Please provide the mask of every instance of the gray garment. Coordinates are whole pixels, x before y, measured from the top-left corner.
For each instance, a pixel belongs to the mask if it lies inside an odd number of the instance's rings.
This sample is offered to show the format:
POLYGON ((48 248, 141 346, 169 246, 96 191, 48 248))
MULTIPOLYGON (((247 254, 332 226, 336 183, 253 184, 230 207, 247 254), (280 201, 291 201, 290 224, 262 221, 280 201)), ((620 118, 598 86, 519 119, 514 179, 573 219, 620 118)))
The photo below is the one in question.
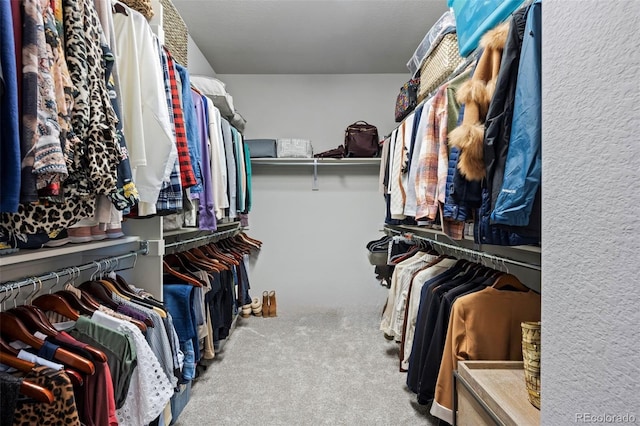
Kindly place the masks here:
POLYGON ((171 314, 167 311, 167 317, 163 319, 168 336, 169 342, 171 346, 173 358, 174 365, 174 369, 181 371, 183 367, 184 359, 184 355, 180 349, 180 345, 178 336, 174 326, 173 321, 171 314))
POLYGON ((174 372, 174 361, 168 336, 165 327, 163 319, 158 313, 151 309, 149 309, 137 304, 126 300, 112 292, 112 299, 118 303, 122 303, 147 316, 152 320, 154 327, 148 327, 145 338, 152 351, 157 358, 165 373, 174 387, 178 384, 174 372))
POLYGON ((229 198, 229 218, 233 219, 238 216, 237 209, 237 188, 238 186, 237 181, 236 160, 234 156, 234 145, 231 127, 228 121, 224 118, 222 118, 222 127, 226 158, 229 198))

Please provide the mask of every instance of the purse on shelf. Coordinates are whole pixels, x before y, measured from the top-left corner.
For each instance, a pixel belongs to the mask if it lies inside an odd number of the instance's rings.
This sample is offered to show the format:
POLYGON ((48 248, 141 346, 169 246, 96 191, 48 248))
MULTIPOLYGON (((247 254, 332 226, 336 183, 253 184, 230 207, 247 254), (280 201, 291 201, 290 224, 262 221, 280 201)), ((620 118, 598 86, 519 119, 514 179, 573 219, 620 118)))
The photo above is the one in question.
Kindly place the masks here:
POLYGON ((402 86, 396 101, 395 114, 395 121, 400 122, 409 114, 413 111, 418 103, 418 92, 420 84, 420 78, 410 80, 402 86))
POLYGON ((339 147, 319 153, 314 155, 315 158, 344 158, 345 156, 345 150, 343 145, 340 145, 339 147))
POLYGON ((357 121, 346 128, 345 133, 345 139, 344 146, 346 153, 346 157, 352 157, 367 158, 376 157, 380 150, 380 145, 377 128, 364 121, 357 121))

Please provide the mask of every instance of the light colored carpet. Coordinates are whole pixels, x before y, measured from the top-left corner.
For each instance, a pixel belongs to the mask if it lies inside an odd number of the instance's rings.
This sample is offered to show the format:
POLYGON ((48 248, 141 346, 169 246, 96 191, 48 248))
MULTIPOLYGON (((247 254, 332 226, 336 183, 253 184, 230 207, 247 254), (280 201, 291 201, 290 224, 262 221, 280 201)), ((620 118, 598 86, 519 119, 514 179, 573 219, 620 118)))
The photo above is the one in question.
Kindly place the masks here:
POLYGON ((398 371, 398 344, 384 340, 379 328, 380 308, 370 309, 318 309, 295 312, 282 310, 277 318, 239 318, 238 325, 221 352, 193 385, 191 400, 177 421, 176 426, 209 425, 413 425, 438 424, 428 413, 428 407, 417 404, 415 395, 405 388, 406 374, 398 371))

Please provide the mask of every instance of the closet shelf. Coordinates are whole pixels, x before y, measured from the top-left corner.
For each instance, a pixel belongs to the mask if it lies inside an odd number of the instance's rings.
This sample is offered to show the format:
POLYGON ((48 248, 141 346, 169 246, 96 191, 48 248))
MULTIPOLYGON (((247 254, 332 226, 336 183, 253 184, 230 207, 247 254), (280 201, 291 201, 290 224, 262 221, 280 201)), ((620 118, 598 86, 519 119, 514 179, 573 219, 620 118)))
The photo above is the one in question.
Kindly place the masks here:
POLYGON ((208 234, 236 229, 240 227, 240 222, 229 222, 225 223, 219 223, 217 226, 217 231, 208 231, 193 227, 182 228, 174 230, 164 232, 163 235, 165 237, 190 236, 201 234, 204 235, 208 234))
POLYGON ((340 159, 332 158, 254 158, 250 160, 252 165, 285 166, 314 166, 315 164, 325 166, 325 165, 338 166, 370 166, 379 165, 381 160, 380 158, 342 158, 340 159))
POLYGON ((474 243, 473 239, 467 238, 460 241, 452 240, 440 230, 421 227, 404 225, 396 226, 385 225, 384 232, 388 235, 403 235, 418 239, 423 239, 433 243, 436 250, 461 258, 482 262, 489 266, 515 274, 520 277, 522 275, 521 281, 528 287, 540 292, 541 251, 540 247, 528 246, 513 246, 479 245, 474 243))
POLYGON ((61 256, 72 254, 97 250, 109 247, 113 247, 121 245, 125 245, 140 241, 140 237, 136 236, 126 236, 121 238, 116 239, 77 244, 67 244, 64 246, 56 248, 46 248, 34 250, 22 250, 16 253, 0 257, 0 267, 18 264, 20 263, 46 259, 61 256))

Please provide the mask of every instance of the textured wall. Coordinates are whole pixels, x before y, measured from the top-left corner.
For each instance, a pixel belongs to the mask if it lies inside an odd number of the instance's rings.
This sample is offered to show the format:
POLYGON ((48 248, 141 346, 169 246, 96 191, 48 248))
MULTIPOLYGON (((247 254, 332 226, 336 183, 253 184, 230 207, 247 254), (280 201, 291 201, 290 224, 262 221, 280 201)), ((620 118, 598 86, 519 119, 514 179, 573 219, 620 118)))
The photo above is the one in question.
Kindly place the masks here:
MULTIPOLYGON (((586 421, 585 413, 595 416, 632 414, 640 424, 640 275, 640 195, 638 174, 640 169, 640 80, 639 65, 640 1, 570 1, 548 0, 543 5, 543 264, 542 293, 543 301, 542 420, 543 425, 565 425, 586 421)), ((596 419, 597 424, 612 423, 613 418, 596 419)))

